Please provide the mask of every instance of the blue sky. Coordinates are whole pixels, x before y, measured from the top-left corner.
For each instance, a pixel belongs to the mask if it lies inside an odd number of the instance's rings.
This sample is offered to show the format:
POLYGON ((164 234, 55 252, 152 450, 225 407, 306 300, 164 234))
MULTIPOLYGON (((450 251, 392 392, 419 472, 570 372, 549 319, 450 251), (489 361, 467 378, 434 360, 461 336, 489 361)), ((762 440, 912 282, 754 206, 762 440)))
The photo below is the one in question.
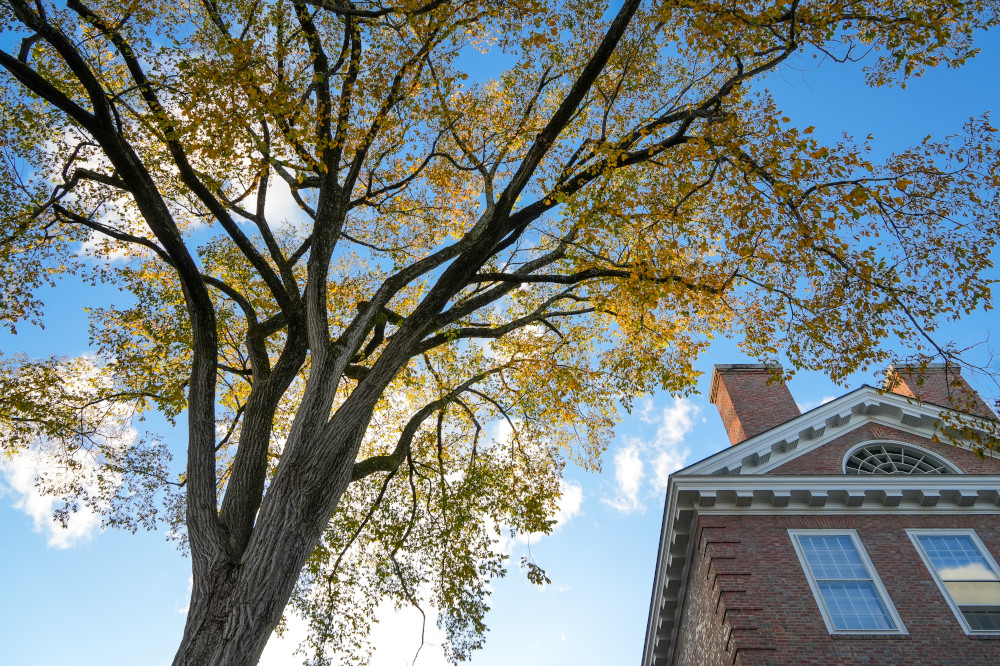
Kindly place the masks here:
MULTIPOLYGON (((645 629, 663 502, 663 471, 696 461, 729 445, 714 406, 706 401, 712 364, 746 361, 732 341, 721 340, 710 348, 697 365, 704 372, 699 395, 683 400, 655 393, 624 417, 599 475, 569 468, 560 524, 551 536, 508 545, 512 554, 510 575, 494 584, 486 648, 471 661, 476 666, 573 664, 584 666, 639 662, 645 629), (533 558, 546 569, 553 583, 542 590, 527 583, 515 564, 529 547, 533 558)), ((50 507, 31 491, 30 467, 5 464, 0 475, 0 570, 5 573, 0 602, 4 663, 28 666, 58 663, 107 666, 169 663, 181 634, 189 589, 189 563, 161 533, 102 532, 83 516, 66 532, 46 518, 50 507)), ((805 62, 802 69, 788 68, 769 82, 785 114, 800 126, 815 125, 818 136, 834 141, 844 130, 859 136, 874 133, 876 150, 886 152, 912 145, 929 133, 942 135, 959 130, 966 119, 997 107, 995 76, 1000 60, 1000 38, 981 39, 983 53, 963 70, 937 70, 911 82, 908 87, 872 90, 864 86, 858 67, 805 62)), ((79 355, 88 351, 86 318, 80 304, 95 299, 92 290, 65 280, 47 294, 46 329, 24 327, 18 336, 2 335, 0 345, 6 354, 22 351, 34 356, 79 355)), ((377 666, 409 664, 418 645, 419 625, 411 613, 396 614, 385 608, 375 635, 377 666)), ((852 376, 847 387, 835 387, 819 373, 799 373, 789 387, 804 410, 863 383, 877 383, 874 374, 852 376)), ((982 342, 999 322, 985 312, 942 332, 961 346, 982 342)), ((263 664, 296 663, 285 640, 268 647, 263 664)), ((415 666, 442 665, 432 630, 415 666)), ((154 420, 145 425, 179 443, 183 435, 154 420)), ((95 296, 110 303, 124 296, 107 290, 95 296)))

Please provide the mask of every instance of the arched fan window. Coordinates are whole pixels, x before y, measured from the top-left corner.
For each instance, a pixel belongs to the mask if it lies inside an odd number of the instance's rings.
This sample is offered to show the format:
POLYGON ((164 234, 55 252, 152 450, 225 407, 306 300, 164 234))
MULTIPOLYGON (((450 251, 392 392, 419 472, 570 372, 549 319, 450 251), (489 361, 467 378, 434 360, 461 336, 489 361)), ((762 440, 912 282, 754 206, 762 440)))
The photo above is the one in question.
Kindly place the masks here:
POLYGON ((847 458, 845 464, 845 473, 850 474, 953 474, 957 471, 943 460, 919 448, 893 443, 872 443, 856 448, 847 458))

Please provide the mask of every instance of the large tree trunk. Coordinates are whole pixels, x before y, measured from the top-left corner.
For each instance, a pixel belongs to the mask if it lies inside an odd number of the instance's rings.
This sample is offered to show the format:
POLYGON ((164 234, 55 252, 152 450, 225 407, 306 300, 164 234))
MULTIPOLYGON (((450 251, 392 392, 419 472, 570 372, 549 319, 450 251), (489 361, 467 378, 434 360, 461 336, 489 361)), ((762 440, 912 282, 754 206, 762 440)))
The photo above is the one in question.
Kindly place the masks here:
POLYGON ((239 560, 222 555, 204 565, 204 571, 195 571, 191 602, 182 641, 173 662, 173 666, 250 666, 257 663, 290 598, 301 570, 318 543, 350 480, 355 457, 370 415, 350 409, 348 414, 338 413, 333 420, 354 425, 335 430, 349 435, 337 443, 335 454, 322 465, 314 455, 317 442, 310 441, 307 446, 295 446, 303 437, 290 438, 285 451, 287 458, 272 483, 259 511, 250 541, 239 560))
MULTIPOLYGON (((249 549, 242 563, 222 561, 214 563, 211 572, 203 578, 204 584, 193 589, 190 609, 182 640, 174 660, 173 666, 247 666, 257 663, 291 595, 299 572, 312 548, 303 542, 290 543, 291 539, 287 539, 277 547, 249 549)), ((297 531, 291 526, 285 533, 297 531)))
POLYGON ((206 579, 206 585, 192 592, 192 602, 182 641, 173 662, 174 666, 248 666, 257 663, 287 603, 302 565, 310 552, 304 548, 295 553, 290 548, 273 550, 270 557, 254 557, 252 563, 242 564, 219 562, 206 579), (265 562, 270 564, 266 572, 258 570, 265 562), (262 584, 255 585, 250 582, 263 579, 262 584))
POLYGON ((201 577, 202 584, 194 587, 182 641, 173 662, 174 666, 245 666, 256 664, 292 593, 299 573, 319 539, 303 522, 300 509, 289 503, 285 516, 272 532, 271 540, 253 539, 239 562, 232 562, 225 558, 212 563, 210 571, 201 577))

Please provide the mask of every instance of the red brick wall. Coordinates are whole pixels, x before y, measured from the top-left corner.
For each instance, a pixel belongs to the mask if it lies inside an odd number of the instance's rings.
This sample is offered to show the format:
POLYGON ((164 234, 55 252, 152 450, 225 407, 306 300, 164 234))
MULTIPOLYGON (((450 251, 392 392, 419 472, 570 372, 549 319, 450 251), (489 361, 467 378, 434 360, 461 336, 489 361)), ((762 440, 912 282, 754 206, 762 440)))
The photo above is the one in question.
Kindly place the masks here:
POLYGON ((675 660, 680 666, 763 666, 857 664, 887 665, 992 666, 1000 663, 1000 639, 970 638, 964 632, 904 530, 908 528, 974 528, 995 558, 1000 558, 1000 521, 996 516, 867 515, 855 516, 707 516, 700 518, 675 660), (902 620, 909 635, 885 637, 829 635, 792 544, 787 529, 855 529, 902 620))
POLYGON ((747 437, 731 400, 726 385, 720 383, 716 393, 711 397, 711 401, 715 403, 728 436, 733 445, 745 440, 747 437))
MULTIPOLYGON (((736 663, 740 651, 745 652, 761 641, 759 621, 764 610, 752 593, 753 587, 751 579, 755 563, 746 556, 740 532, 734 530, 728 518, 704 517, 699 520, 685 601, 685 608, 678 637, 675 663, 706 666, 736 663)), ((770 652, 775 648, 767 635, 758 647, 770 652)))
POLYGON ((870 440, 890 440, 913 444, 926 449, 951 463, 966 474, 1000 474, 1000 459, 991 458, 979 459, 972 452, 949 444, 934 442, 928 439, 900 431, 890 427, 872 423, 867 423, 837 438, 815 450, 804 454, 775 468, 768 474, 775 475, 822 474, 843 474, 843 460, 848 451, 856 445, 870 440))
POLYGON ((734 445, 800 415, 800 411, 785 383, 778 379, 772 380, 771 370, 764 366, 749 365, 719 365, 715 367, 710 401, 716 404, 730 440, 734 445))
POLYGON ((930 364, 922 374, 918 368, 902 367, 891 367, 887 377, 886 387, 895 393, 935 405, 947 407, 993 420, 997 417, 976 392, 961 376, 959 367, 946 367, 942 364, 930 364))

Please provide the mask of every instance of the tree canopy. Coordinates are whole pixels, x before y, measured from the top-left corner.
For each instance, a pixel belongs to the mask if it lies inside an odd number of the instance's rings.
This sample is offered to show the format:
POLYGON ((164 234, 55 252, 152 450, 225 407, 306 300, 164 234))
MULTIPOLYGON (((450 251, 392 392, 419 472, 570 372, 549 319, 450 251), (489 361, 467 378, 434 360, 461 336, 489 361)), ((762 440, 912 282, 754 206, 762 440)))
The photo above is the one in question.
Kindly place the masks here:
MULTIPOLYGON (((94 358, 3 359, 0 371, 4 453, 35 449, 58 460, 70 473, 39 481, 71 508, 83 502, 131 530, 166 520, 191 552, 194 579, 191 607, 176 664, 254 664, 287 605, 308 619, 314 660, 364 659, 370 611, 381 599, 438 607, 450 658, 461 661, 482 645, 489 581, 507 571, 499 533, 549 532, 565 463, 597 468, 620 408, 656 387, 680 394, 694 388, 696 357, 717 334, 735 337, 756 358, 824 369, 834 379, 888 359, 890 343, 953 360, 933 339, 934 326, 991 305, 990 257, 998 237, 998 140, 987 116, 876 162, 868 135, 825 144, 787 118, 767 91, 766 79, 800 57, 863 62, 870 85, 900 85, 931 67, 960 65, 974 54, 973 33, 998 21, 993 2, 834 0, 777 2, 401 0, 397 3, 320 0, 85 1, 5 0, 0 5, 0 153, 1 321, 12 330, 44 315, 37 289, 59 277, 119 286, 131 296, 120 306, 90 309, 94 358), (167 446, 126 433, 131 415, 149 410, 187 419, 185 473, 171 475, 167 446)), ((523 561, 529 580, 547 580, 537 563, 523 561)))

